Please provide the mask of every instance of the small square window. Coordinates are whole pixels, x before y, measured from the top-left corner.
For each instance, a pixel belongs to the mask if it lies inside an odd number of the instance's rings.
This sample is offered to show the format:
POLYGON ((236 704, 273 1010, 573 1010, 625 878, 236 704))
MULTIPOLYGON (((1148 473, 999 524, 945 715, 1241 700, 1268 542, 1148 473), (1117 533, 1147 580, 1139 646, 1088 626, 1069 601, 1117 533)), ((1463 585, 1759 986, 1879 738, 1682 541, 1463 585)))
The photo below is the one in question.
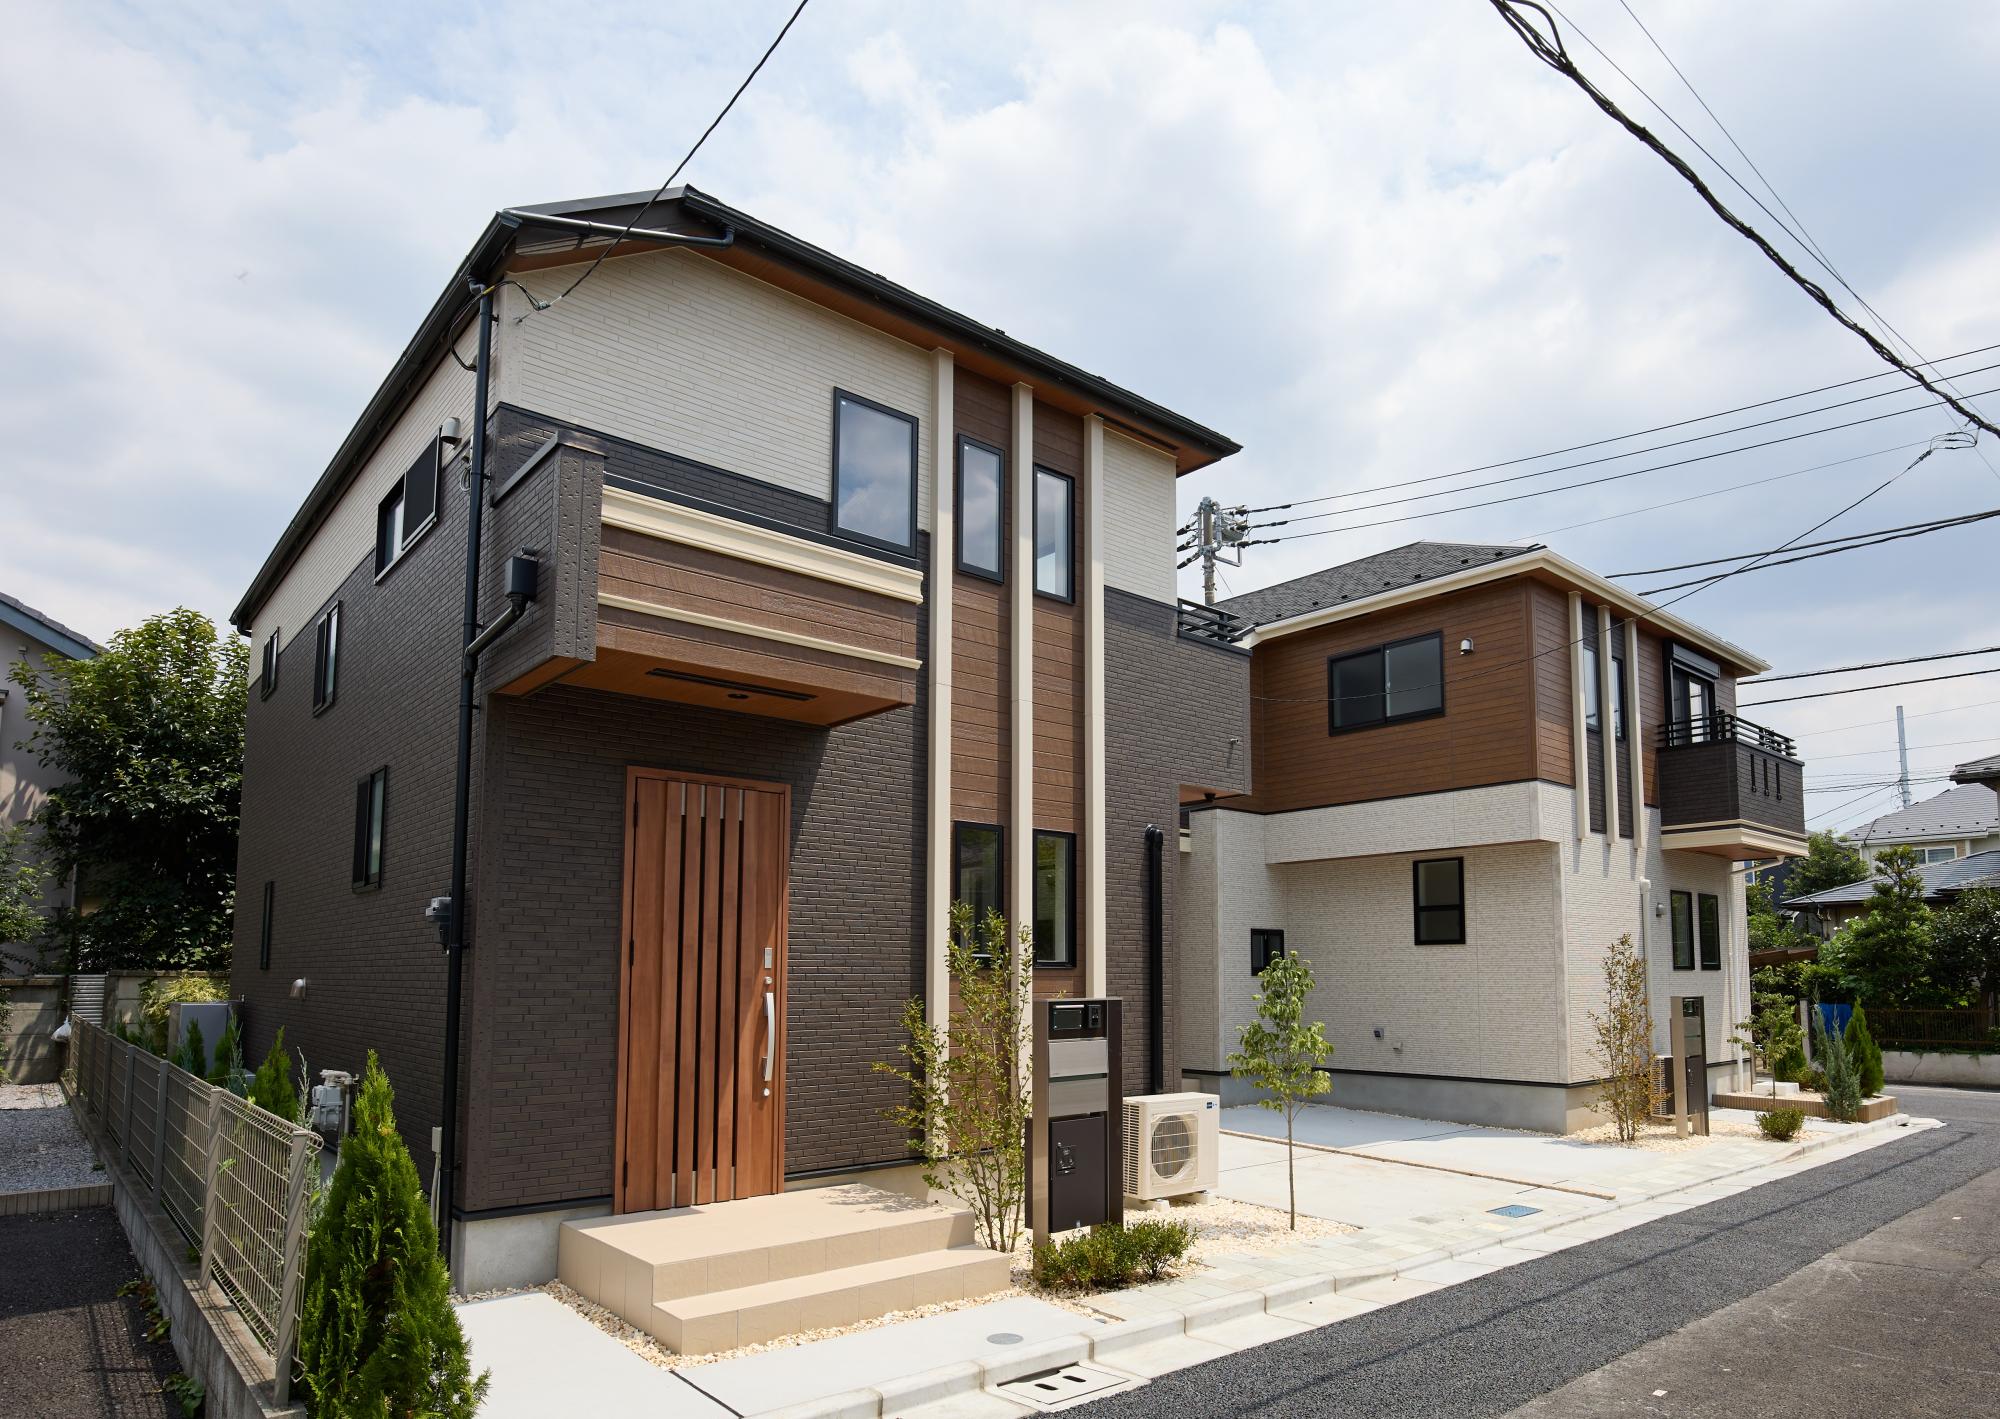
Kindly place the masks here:
POLYGON ((1073 562, 1074 483, 1068 476, 1043 468, 1036 468, 1035 473, 1034 505, 1036 554, 1035 589, 1038 594, 1067 601, 1074 600, 1073 562))
POLYGON ((1413 863, 1413 884, 1416 944, 1463 944, 1466 939, 1462 858, 1418 860, 1413 863))
POLYGON ((268 698, 275 690, 278 684, 281 653, 279 628, 274 628, 265 642, 262 653, 259 689, 260 698, 268 698))
POLYGON ((259 970, 268 970, 271 963, 275 884, 274 880, 263 883, 259 941, 259 970))
POLYGON ((354 830, 352 884, 356 889, 379 887, 382 880, 385 840, 387 766, 358 781, 354 830))
POLYGON ((1675 890, 1670 892, 1670 906, 1673 970, 1695 970, 1695 950, 1693 900, 1691 892, 1675 890))
POLYGON ((850 394, 836 390, 834 440, 834 526, 837 531, 899 550, 909 551, 915 545, 918 424, 914 418, 850 394))
POLYGON ((1251 967, 1253 975, 1261 975, 1270 964, 1286 954, 1285 935, 1283 929, 1254 928, 1250 929, 1251 967))
POLYGON ((340 646, 341 604, 336 602, 319 621, 316 632, 313 710, 317 714, 329 707, 335 699, 340 646))
POLYGON ((1075 836, 1069 833, 1037 830, 1034 835, 1034 964, 1039 967, 1067 968, 1076 965, 1075 836))

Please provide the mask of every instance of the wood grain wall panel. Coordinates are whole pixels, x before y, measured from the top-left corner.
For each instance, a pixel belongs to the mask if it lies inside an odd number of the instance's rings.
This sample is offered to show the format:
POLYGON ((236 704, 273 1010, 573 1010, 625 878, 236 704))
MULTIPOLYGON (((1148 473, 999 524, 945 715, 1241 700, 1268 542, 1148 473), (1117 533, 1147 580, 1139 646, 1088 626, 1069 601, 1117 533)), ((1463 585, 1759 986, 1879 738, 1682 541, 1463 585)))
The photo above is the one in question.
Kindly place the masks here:
MULTIPOLYGON (((1084 709, 1084 609, 1079 602, 1063 602, 1039 596, 1034 599, 1033 691, 1035 764, 1034 771, 1035 827, 1079 833, 1082 820, 1084 709)), ((1087 501, 1082 487, 1083 423, 1077 415, 1037 401, 1034 410, 1034 463, 1074 479, 1071 530, 1072 585, 1080 592, 1083 580, 1083 540, 1082 511, 1087 501)), ((1085 868, 1079 843, 1077 870, 1080 881, 1085 868)))
POLYGON ((1230 806, 1268 813, 1526 780, 1539 776, 1537 687, 1529 599, 1518 582, 1502 582, 1278 639, 1257 647, 1252 664, 1254 793, 1230 806), (1444 644, 1445 714, 1338 735, 1328 733, 1327 664, 1329 657, 1439 630, 1444 644), (1460 656, 1458 644, 1470 637, 1474 653, 1460 656))
MULTIPOLYGON (((980 577, 956 572, 952 579, 952 752, 951 809, 954 820, 1008 824, 1011 764, 1008 671, 1012 643, 1006 587, 980 577)), ((953 376, 954 431, 1000 449, 1004 457, 1010 440, 1011 396, 1009 387, 960 367, 953 376)), ((1002 547, 1011 548, 1011 497, 1002 496, 1002 547)))
POLYGON ((1523 582, 1531 624, 1535 697, 1537 777, 1551 782, 1574 786, 1573 734, 1574 730, 1568 624, 1568 603, 1566 593, 1540 582, 1523 582))
POLYGON ((1638 652, 1637 683, 1642 739, 1642 756, 1645 785, 1644 801, 1653 807, 1658 805, 1658 757, 1659 735, 1666 718, 1665 642, 1642 626, 1638 634, 1638 652))

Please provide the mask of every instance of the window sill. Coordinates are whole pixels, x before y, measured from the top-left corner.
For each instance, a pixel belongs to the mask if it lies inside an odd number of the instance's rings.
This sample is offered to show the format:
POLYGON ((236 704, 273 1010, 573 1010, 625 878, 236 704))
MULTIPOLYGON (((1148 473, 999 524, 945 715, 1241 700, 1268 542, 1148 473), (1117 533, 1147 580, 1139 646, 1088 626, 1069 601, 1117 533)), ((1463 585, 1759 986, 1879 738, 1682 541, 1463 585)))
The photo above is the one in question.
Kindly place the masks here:
POLYGON ((957 563, 954 568, 955 572, 997 585, 1005 585, 1005 575, 962 563, 957 563))
POLYGON ((435 513, 405 541, 397 554, 375 574, 374 581, 378 586, 401 565, 405 562, 413 551, 430 533, 437 525, 439 517, 435 513))
POLYGON ((1403 725, 1443 717, 1446 711, 1441 708, 1386 719, 1365 724, 1346 726, 1330 726, 1328 731, 1329 737, 1364 732, 1403 725))
POLYGON ((382 881, 378 880, 372 883, 351 883, 351 890, 355 895, 378 892, 382 889, 382 881))
POLYGON ((311 712, 312 717, 317 718, 331 709, 337 701, 330 699, 314 706, 311 712))
POLYGON ((1067 605, 1076 605, 1076 598, 1073 594, 1069 595, 1064 595, 1043 590, 1037 586, 1034 592, 1035 598, 1067 605))

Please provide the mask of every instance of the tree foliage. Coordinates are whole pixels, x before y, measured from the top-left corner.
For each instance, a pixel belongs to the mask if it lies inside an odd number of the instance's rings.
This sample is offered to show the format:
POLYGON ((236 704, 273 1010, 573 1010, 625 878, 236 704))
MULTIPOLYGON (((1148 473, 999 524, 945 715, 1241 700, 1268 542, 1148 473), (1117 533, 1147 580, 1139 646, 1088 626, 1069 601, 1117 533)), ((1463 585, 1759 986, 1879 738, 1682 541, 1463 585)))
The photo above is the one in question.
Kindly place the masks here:
POLYGON ((38 727, 28 744, 62 779, 34 817, 41 844, 52 867, 63 876, 76 873, 81 895, 95 903, 89 914, 60 909, 53 924, 78 970, 130 967, 197 969, 225 964, 230 937, 242 758, 247 652, 238 638, 219 634, 208 618, 185 608, 155 616, 117 635, 102 655, 85 661, 52 657, 40 668, 23 659, 13 669, 38 727))
POLYGON ((1932 915, 1930 977, 1940 1005, 1965 1005, 2000 995, 2000 890, 1985 887, 1966 890, 1932 915))
POLYGON ((1786 900, 1790 900, 1823 890, 1866 880, 1870 874, 1868 866, 1860 852, 1828 832, 1821 831, 1809 835, 1807 856, 1793 863, 1785 881, 1786 900))
POLYGON ((1333 1052, 1321 1022, 1307 1019, 1308 1002, 1314 981, 1310 961, 1296 954, 1272 958, 1259 978, 1260 989, 1254 997, 1258 1017, 1241 1029, 1238 1050, 1227 1058, 1232 1074, 1259 1089, 1258 1106, 1281 1113, 1285 1118, 1290 1226, 1297 1227, 1294 1126, 1298 1110, 1331 1087, 1331 1080, 1321 1067, 1333 1052))
POLYGON ((1839 964, 1862 1000, 1882 1005, 1896 1005, 1924 999, 1929 991, 1928 974, 1932 912, 1924 901, 1925 891, 1915 850, 1907 846, 1895 846, 1880 851, 1875 860, 1876 876, 1866 914, 1844 931, 1839 964))
POLYGON ((1771 1077, 1773 1096, 1778 1082, 1788 1082, 1804 1062, 1802 1049, 1803 1033, 1798 1017, 1796 999, 1781 989, 1770 989, 1771 982, 1761 970, 1752 979, 1752 1016, 1736 1026, 1739 1033, 1731 1038, 1731 1043, 1748 1046, 1771 1077))
POLYGON ((485 1395, 489 1375, 472 1376, 466 1341, 451 1303, 450 1280, 417 1171, 396 1127, 391 1085, 371 1050, 355 1101, 352 1132, 341 1147, 339 1164, 308 1244, 299 1329, 299 1364, 315 1418, 471 1419, 485 1395))
MULTIPOLYGON (((26 824, 18 824, 0 832, 0 947, 25 947, 39 936, 44 928, 41 895, 46 873, 29 851, 26 824)), ((38 955, 30 950, 0 950, 0 974, 8 974, 13 962, 25 968, 38 964, 38 955)))
POLYGON ((1843 1042, 1847 1056, 1853 1063, 1862 1097, 1872 1097, 1880 1093, 1885 1081, 1883 1054, 1867 1025, 1864 1007, 1856 1004, 1843 1034, 1843 1042))
POLYGON ((958 1197, 971 1208, 980 1242, 996 1251, 1011 1253, 1020 1235, 1027 1180, 1024 1148, 1031 1103, 1027 1056, 1030 1041, 1025 960, 1028 930, 1013 931, 996 911, 975 923, 970 905, 959 902, 952 907, 945 956, 958 1004, 943 1029, 930 1024, 922 997, 905 1002, 903 1064, 877 1061, 873 1069, 901 1080, 910 1090, 908 1102, 886 1112, 890 1120, 908 1131, 928 1186, 958 1197))
POLYGON ((300 1103, 298 1091, 294 1085, 284 1044, 284 1027, 279 1026, 270 1050, 251 1079, 248 1096, 251 1102, 287 1121, 300 1122, 300 1103))
POLYGON ((1843 1035, 1827 1030, 1818 1002, 1814 1000, 1810 1013, 1815 1055, 1823 1080, 1821 1095, 1829 1116, 1839 1122, 1853 1122, 1858 1118, 1863 1095, 1859 1072, 1847 1049, 1843 1035))
POLYGON ((1652 1017, 1645 960, 1629 933, 1621 936, 1606 952, 1603 963, 1605 1009, 1588 1013, 1595 1037, 1595 1056, 1604 1073, 1600 1096, 1622 1142, 1635 1141, 1645 1121, 1664 1106, 1664 1096, 1654 1062, 1652 1017))

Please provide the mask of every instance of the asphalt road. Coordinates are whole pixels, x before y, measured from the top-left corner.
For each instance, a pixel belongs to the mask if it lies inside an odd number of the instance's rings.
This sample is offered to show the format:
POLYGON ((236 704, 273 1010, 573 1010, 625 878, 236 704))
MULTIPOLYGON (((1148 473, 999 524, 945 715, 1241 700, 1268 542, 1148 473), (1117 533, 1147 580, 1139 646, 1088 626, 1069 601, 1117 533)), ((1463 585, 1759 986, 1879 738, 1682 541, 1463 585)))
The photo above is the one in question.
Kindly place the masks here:
POLYGON ((2000 1288, 2000 1183, 2000 1096, 1963 1091, 1898 1089, 1908 1112, 1946 1119, 1949 1124, 1747 1192, 1347 1321, 1183 1370, 1087 1408, 1092 1415, 1325 1416, 1569 1419, 1573 1416, 1707 1416, 1976 1415, 2000 1413, 2000 1324, 1992 1319, 2000 1288))

